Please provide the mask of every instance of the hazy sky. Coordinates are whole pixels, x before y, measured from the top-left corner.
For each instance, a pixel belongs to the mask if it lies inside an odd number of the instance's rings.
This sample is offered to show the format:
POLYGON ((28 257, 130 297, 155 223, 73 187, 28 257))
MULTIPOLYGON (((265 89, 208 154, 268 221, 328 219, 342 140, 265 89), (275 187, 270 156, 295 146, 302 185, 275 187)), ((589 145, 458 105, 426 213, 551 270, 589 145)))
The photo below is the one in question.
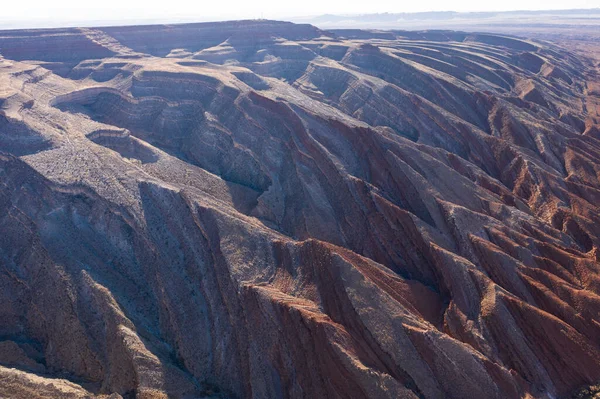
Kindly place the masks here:
POLYGON ((292 1, 278 0, 207 0, 201 1, 179 0, 93 0, 89 1, 75 0, 3 0, 0 9, 0 20, 28 20, 39 19, 63 21, 120 20, 184 17, 202 20, 244 18, 279 18, 318 15, 326 13, 345 14, 394 12, 441 11, 493 11, 516 10, 534 10, 600 7, 600 0, 511 0, 493 1, 471 0, 456 0, 451 2, 444 0, 393 0, 296 0, 292 1))

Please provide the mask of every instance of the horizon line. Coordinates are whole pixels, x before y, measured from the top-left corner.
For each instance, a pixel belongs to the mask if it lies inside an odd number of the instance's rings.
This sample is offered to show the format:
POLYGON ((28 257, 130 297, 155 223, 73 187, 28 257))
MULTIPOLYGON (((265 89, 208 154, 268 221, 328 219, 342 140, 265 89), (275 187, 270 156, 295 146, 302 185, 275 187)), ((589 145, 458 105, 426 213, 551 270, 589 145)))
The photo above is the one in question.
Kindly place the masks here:
POLYGON ((76 28, 132 26, 175 25, 246 21, 269 21, 299 23, 307 23, 301 21, 326 17, 345 17, 350 18, 354 17, 408 15, 437 14, 500 14, 523 13, 550 13, 575 12, 580 11, 585 12, 596 11, 600 13, 600 5, 599 7, 581 8, 547 9, 522 9, 495 11, 465 11, 441 10, 402 12, 382 12, 337 14, 333 13, 326 13, 276 18, 248 17, 239 18, 223 16, 213 16, 197 17, 177 14, 161 17, 143 17, 139 18, 131 17, 119 19, 83 19, 79 18, 59 20, 52 18, 37 17, 29 19, 16 19, 11 18, 3 19, 0 15, 0 31, 20 30, 55 29, 72 29, 76 28), (31 26, 22 25, 31 22, 31 26))

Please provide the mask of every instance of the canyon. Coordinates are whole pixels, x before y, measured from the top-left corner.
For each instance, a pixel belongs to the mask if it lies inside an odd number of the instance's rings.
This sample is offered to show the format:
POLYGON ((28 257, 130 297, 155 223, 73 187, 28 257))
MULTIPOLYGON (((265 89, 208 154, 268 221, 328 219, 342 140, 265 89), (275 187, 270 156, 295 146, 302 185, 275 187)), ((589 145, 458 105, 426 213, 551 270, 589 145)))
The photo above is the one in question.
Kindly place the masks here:
POLYGON ((600 47, 486 33, 443 31, 322 30, 311 25, 258 20, 197 24, 0 31, 0 398, 567 398, 600 379, 600 47))

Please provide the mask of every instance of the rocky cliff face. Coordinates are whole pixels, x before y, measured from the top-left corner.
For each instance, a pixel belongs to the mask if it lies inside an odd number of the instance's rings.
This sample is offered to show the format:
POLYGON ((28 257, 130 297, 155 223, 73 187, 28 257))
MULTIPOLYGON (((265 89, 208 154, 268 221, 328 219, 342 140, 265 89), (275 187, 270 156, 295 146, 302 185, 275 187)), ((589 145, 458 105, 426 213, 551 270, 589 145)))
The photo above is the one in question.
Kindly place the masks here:
POLYGON ((500 36, 441 32, 320 31, 310 26, 264 21, 219 24, 4 32, 0 39, 0 275, 0 395, 13 398, 162 397, 517 398, 558 398, 600 380, 600 91, 596 60, 555 45, 500 36))

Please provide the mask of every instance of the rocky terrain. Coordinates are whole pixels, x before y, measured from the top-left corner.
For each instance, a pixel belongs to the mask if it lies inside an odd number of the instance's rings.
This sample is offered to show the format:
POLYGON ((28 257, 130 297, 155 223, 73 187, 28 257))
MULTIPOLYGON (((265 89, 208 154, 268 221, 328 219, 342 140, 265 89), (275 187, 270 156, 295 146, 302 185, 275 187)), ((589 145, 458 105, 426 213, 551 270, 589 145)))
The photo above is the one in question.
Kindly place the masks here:
POLYGON ((497 35, 445 31, 395 32, 349 30, 323 31, 311 26, 269 21, 244 21, 224 23, 0 32, 0 398, 32 398, 549 398, 568 397, 600 381, 600 83, 598 49, 590 45, 585 53, 569 46, 497 35))

